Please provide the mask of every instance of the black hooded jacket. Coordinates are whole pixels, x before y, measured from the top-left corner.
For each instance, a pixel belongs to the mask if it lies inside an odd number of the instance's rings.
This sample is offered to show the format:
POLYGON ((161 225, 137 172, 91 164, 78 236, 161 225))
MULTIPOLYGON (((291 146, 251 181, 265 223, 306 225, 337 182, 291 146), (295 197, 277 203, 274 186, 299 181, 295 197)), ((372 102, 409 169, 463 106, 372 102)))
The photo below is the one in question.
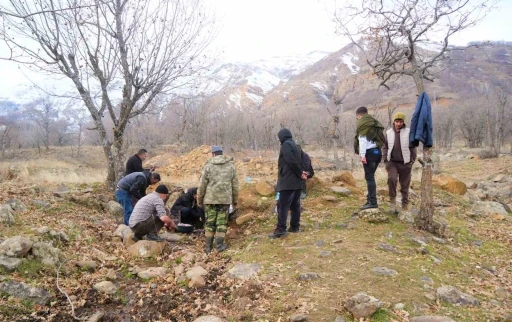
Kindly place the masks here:
POLYGON ((301 158, 299 150, 292 138, 292 134, 288 129, 284 128, 278 132, 278 137, 281 144, 280 152, 278 162, 278 174, 277 191, 288 190, 300 190, 302 187, 302 180, 301 176, 303 171, 301 163, 301 158))
POLYGON ((197 194, 197 188, 190 188, 176 200, 171 208, 171 215, 177 216, 180 210, 185 207, 192 208, 197 205, 196 201, 194 198, 194 194, 197 194))
POLYGON ((144 170, 142 165, 142 161, 139 155, 135 154, 129 158, 126 164, 125 176, 126 175, 136 172, 143 172, 144 170))

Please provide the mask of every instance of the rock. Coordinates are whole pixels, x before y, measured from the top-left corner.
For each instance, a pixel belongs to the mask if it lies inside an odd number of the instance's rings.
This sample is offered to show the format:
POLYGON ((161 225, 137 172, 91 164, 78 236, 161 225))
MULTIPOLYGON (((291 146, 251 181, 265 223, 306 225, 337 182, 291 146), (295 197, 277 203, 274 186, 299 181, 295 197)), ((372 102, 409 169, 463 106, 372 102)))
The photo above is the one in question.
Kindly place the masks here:
POLYGON ((388 276, 395 276, 398 274, 397 271, 384 267, 375 267, 371 270, 377 275, 388 276))
POLYGON ((432 236, 432 240, 439 244, 445 244, 448 242, 445 239, 434 236, 432 236))
POLYGON ((102 281, 98 283, 97 283, 92 287, 99 292, 101 292, 107 294, 115 294, 117 290, 117 288, 112 282, 108 281, 102 281))
POLYGON ((108 269, 105 275, 105 277, 107 280, 111 280, 112 281, 117 279, 117 277, 116 272, 112 269, 108 269))
POLYGON ((304 273, 301 273, 298 275, 298 279, 301 281, 307 281, 316 280, 320 278, 318 274, 314 272, 308 272, 304 273))
POLYGON ((52 245, 42 242, 36 242, 32 247, 32 253, 34 257, 41 261, 44 265, 55 266, 60 262, 61 253, 59 249, 52 246, 52 245))
POLYGON ((126 225, 122 224, 120 224, 117 228, 115 232, 114 231, 114 236, 121 237, 119 238, 124 239, 124 237, 130 233, 134 234, 133 233, 130 227, 126 225))
POLYGON ((446 302, 453 304, 456 304, 472 306, 479 306, 479 301, 471 295, 464 293, 452 286, 442 286, 437 289, 437 296, 446 302))
POLYGON ((337 201, 337 198, 333 196, 325 195, 326 196, 322 196, 321 199, 325 201, 333 202, 337 201))
POLYGON ((42 226, 42 227, 37 228, 33 228, 30 230, 40 235, 43 235, 50 232, 50 229, 46 226, 42 226))
POLYGON ((97 265, 96 262, 92 261, 79 261, 74 264, 82 269, 90 271, 94 271, 97 269, 97 265))
POLYGON ((449 176, 443 175, 438 175, 433 177, 433 183, 437 184, 440 188, 453 194, 463 195, 467 192, 467 187, 465 183, 455 178, 449 176))
POLYGON ((32 202, 36 207, 41 208, 48 208, 50 205, 50 203, 42 200, 32 200, 32 202))
POLYGON ((491 181, 498 183, 507 182, 508 180, 507 176, 503 174, 499 174, 495 176, 491 181))
POLYGON ((29 239, 18 235, 18 236, 11 237, 3 241, 0 245, 0 254, 4 254, 8 256, 15 257, 23 257, 29 252, 33 245, 33 242, 29 239))
POLYGON ((476 201, 473 207, 473 211, 482 215, 490 216, 495 215, 500 215, 504 216, 504 217, 508 215, 503 205, 498 202, 486 201, 476 201))
POLYGON ((398 303, 394 305, 394 308, 397 310, 403 310, 405 308, 405 304, 401 303, 398 303))
POLYGON ((225 322, 227 321, 223 319, 216 316, 210 315, 206 315, 208 316, 202 316, 194 320, 193 322, 225 322))
POLYGON ((133 244, 128 249, 129 254, 134 257, 140 257, 145 258, 161 254, 166 245, 166 242, 160 242, 141 240, 133 244))
POLYGON ((124 213, 122 206, 116 201, 112 200, 111 200, 107 202, 106 208, 108 213, 113 216, 118 217, 123 217, 124 213))
POLYGON ((100 311, 96 311, 87 321, 88 322, 97 322, 101 321, 104 315, 104 312, 100 311))
POLYGON ((347 196, 351 195, 351 193, 349 189, 342 187, 333 186, 329 188, 332 190, 330 191, 332 191, 339 195, 343 196, 347 196))
POLYGON ((308 315, 302 314, 293 314, 293 315, 289 317, 289 321, 292 322, 301 322, 308 321, 308 315))
POLYGON ((178 242, 186 238, 186 235, 183 234, 173 233, 166 231, 161 231, 159 234, 159 236, 165 239, 170 242, 178 242))
POLYGON ((357 182, 353 175, 350 172, 346 171, 342 171, 339 175, 337 175, 332 178, 332 182, 338 182, 340 181, 345 183, 350 186, 356 186, 357 182))
POLYGON ((188 284, 188 287, 193 288, 200 288, 206 286, 206 283, 203 277, 204 276, 193 276, 190 280, 188 284))
POLYGON ((397 254, 401 254, 401 252, 392 246, 388 244, 384 243, 382 243, 379 245, 379 249, 389 252, 397 254))
POLYGON ((137 242, 133 239, 134 235, 133 231, 130 230, 130 231, 125 234, 122 240, 123 244, 126 248, 128 248, 136 243, 137 242))
POLYGON ((51 298, 51 294, 46 290, 30 286, 22 282, 18 282, 10 280, 12 281, 7 281, 0 284, 0 292, 3 292, 20 299, 28 300, 34 303, 41 305, 47 305, 51 298))
POLYGON ((250 220, 254 217, 255 217, 255 213, 254 212, 250 212, 250 213, 240 216, 236 218, 236 223, 237 225, 241 225, 246 222, 250 220))
POLYGON ((324 241, 322 240, 318 240, 315 244, 315 245, 320 247, 323 246, 324 246, 324 241))
POLYGON ((209 273, 203 267, 199 266, 195 266, 186 272, 186 277, 190 279, 191 279, 195 276, 205 276, 209 273))
POLYGON ((435 264, 441 264, 442 262, 442 260, 438 259, 438 258, 432 255, 430 255, 430 257, 434 263, 435 264))
POLYGON ((168 271, 168 269, 164 267, 151 267, 143 271, 138 272, 137 274, 139 278, 146 279, 150 279, 156 277, 163 277, 168 271))
POLYGON ((13 272, 21 263, 21 259, 17 258, 0 255, 0 268, 7 272, 13 272))
POLYGON ((378 208, 373 208, 375 209, 367 209, 359 211, 358 215, 360 219, 370 223, 381 223, 389 221, 389 217, 385 214, 381 212, 378 208))
POLYGON ((248 279, 252 277, 256 276, 261 268, 261 265, 256 263, 249 264, 247 263, 241 263, 237 264, 233 267, 227 272, 228 277, 235 279, 248 279))
POLYGON ((381 301, 373 297, 368 295, 362 292, 358 293, 350 298, 345 302, 345 306, 349 312, 353 314, 354 318, 358 320, 362 318, 366 318, 372 316, 382 305, 381 301))
POLYGON ((7 202, 7 204, 9 204, 12 210, 16 212, 22 212, 27 210, 27 208, 25 204, 21 201, 17 199, 9 199, 7 202))
POLYGON ((410 322, 454 322, 456 321, 448 317, 442 316, 419 316, 417 317, 412 317, 410 320, 410 322))
POLYGON ((66 194, 68 194, 72 191, 64 184, 62 182, 56 189, 54 192, 54 195, 60 197, 61 197, 66 194))
POLYGON ((345 322, 345 320, 342 316, 338 316, 336 317, 334 322, 345 322))
POLYGON ((506 288, 502 287, 498 287, 495 292, 497 297, 501 300, 509 300, 507 299, 511 296, 510 295, 506 288))
POLYGON ((426 276, 423 276, 419 279, 425 284, 429 286, 433 286, 434 282, 430 277, 426 276))
MULTIPOLYGON (((187 251, 185 252, 184 252, 181 258, 182 262, 185 264, 193 263, 196 257, 194 253, 187 251)), ((198 266, 200 265, 195 265, 198 266)))
POLYGON ((319 257, 326 257, 328 256, 333 252, 329 251, 321 251, 319 255, 321 256, 319 257))
POLYGON ((256 183, 255 188, 257 193, 262 196, 270 196, 274 194, 275 192, 273 186, 272 186, 264 180, 260 180, 256 183))
POLYGON ((174 267, 174 273, 175 277, 179 277, 180 276, 185 272, 185 268, 183 264, 180 264, 174 267))
POLYGON ((12 208, 7 204, 2 204, 4 205, 0 205, 0 223, 2 223, 6 224, 10 226, 10 225, 14 224, 15 220, 15 219, 12 213, 12 208))
POLYGON ((398 219, 402 222, 411 224, 414 223, 415 218, 414 214, 410 211, 400 211, 398 215, 398 219))
POLYGON ((63 242, 69 242, 69 238, 67 234, 61 231, 50 230, 49 232, 49 236, 54 239, 63 242))

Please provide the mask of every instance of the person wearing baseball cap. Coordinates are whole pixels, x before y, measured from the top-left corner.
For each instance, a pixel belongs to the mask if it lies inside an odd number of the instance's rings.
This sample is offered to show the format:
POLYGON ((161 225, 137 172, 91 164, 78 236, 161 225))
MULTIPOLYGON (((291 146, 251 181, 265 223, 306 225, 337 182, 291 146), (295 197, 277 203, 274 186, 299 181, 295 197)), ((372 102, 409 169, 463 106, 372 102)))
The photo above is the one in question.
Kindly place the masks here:
POLYGON ((398 112, 393 115, 393 124, 392 128, 387 130, 383 147, 383 159, 388 176, 388 188, 390 200, 390 212, 394 214, 398 212, 396 206, 397 186, 400 182, 400 190, 402 198, 401 202, 402 210, 408 210, 409 200, 409 191, 411 179, 412 166, 416 159, 417 153, 416 148, 409 144, 409 139, 410 129, 405 125, 406 115, 402 112, 398 112))
POLYGON ((137 241, 144 238, 151 241, 163 241, 165 240, 158 235, 158 231, 164 226, 168 229, 172 229, 176 228, 174 221, 169 217, 165 208, 164 200, 168 197, 169 191, 165 185, 159 185, 153 192, 140 199, 135 206, 129 221, 129 225, 133 232, 134 233, 133 240, 137 241))

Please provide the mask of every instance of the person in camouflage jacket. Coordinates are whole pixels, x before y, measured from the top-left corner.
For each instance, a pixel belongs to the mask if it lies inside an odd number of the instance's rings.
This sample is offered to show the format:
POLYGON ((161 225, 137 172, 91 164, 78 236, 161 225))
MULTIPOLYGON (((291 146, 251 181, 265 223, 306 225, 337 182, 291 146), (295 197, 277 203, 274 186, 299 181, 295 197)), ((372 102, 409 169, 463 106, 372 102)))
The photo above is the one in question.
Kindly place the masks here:
POLYGON ((225 250, 227 246, 224 242, 227 230, 227 223, 229 207, 231 204, 236 208, 238 197, 238 193, 239 185, 235 167, 232 157, 224 156, 222 148, 218 146, 212 146, 212 157, 205 165, 202 171, 197 193, 197 202, 200 207, 204 205, 206 217, 205 228, 205 235, 206 239, 205 252, 209 253, 212 251, 214 238, 216 249, 220 252, 225 250))

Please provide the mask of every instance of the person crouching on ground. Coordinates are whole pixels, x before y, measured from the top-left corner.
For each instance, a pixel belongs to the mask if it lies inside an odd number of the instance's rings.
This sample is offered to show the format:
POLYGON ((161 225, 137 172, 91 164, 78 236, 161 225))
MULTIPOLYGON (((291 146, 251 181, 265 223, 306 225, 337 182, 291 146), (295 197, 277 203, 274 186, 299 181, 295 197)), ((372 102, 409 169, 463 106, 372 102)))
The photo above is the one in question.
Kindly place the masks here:
POLYGON ((229 208, 231 203, 235 209, 237 205, 239 184, 235 166, 232 157, 223 156, 223 149, 219 146, 212 146, 212 157, 205 165, 202 172, 197 193, 197 200, 199 208, 204 206, 206 216, 205 229, 205 253, 209 254, 212 250, 215 237, 216 250, 220 252, 224 251, 228 247, 224 242, 227 230, 227 224, 229 208))
POLYGON ((175 217, 180 217, 180 223, 192 224, 196 228, 200 229, 204 226, 205 218, 205 214, 203 208, 197 206, 197 187, 193 187, 188 189, 186 193, 184 193, 176 200, 171 208, 171 215, 175 217))
POLYGON ((175 229, 176 225, 168 215, 165 206, 164 201, 167 197, 169 193, 168 188, 164 185, 159 185, 154 192, 151 193, 140 199, 135 206, 129 221, 129 225, 134 234, 133 239, 135 242, 144 238, 147 240, 154 241, 164 241, 164 239, 158 236, 159 230, 164 226, 169 230, 175 229))

